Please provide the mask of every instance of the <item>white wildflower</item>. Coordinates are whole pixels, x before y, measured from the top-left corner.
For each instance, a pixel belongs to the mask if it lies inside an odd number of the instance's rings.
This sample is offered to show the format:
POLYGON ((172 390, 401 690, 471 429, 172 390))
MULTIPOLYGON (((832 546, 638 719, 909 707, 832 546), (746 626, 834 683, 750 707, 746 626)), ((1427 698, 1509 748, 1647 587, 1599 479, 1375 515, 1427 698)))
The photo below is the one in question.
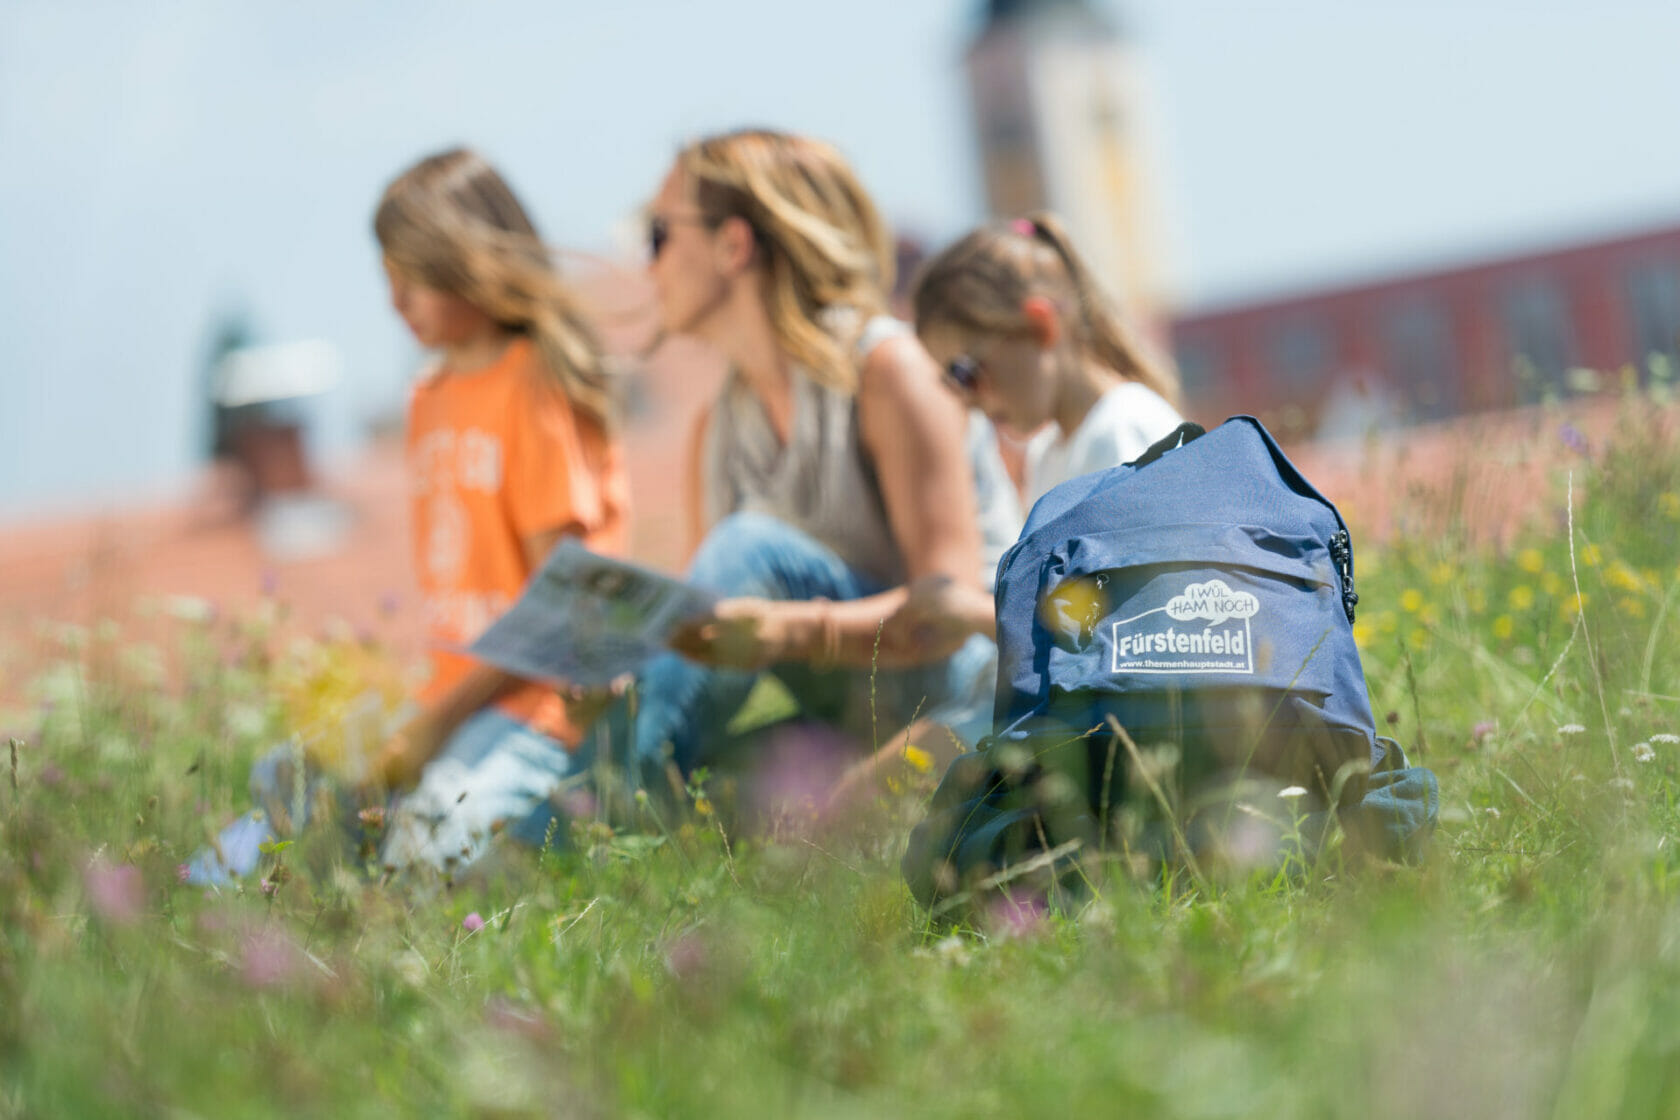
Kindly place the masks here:
POLYGON ((1496 820, 1501 818, 1501 813, 1499 809, 1495 807, 1489 806, 1484 809, 1484 813, 1489 817, 1496 820))
POLYGON ((208 623, 214 620, 216 612, 214 604, 206 598, 183 594, 165 596, 160 603, 164 612, 171 617, 182 621, 200 623, 208 623))
POLYGON ((933 955, 948 964, 959 967, 968 963, 971 958, 969 946, 963 938, 953 934, 937 942, 933 947, 933 955))
POLYGON ((1583 734, 1586 730, 1585 726, 1577 723, 1568 723, 1558 727, 1557 731, 1559 735, 1568 736, 1583 734))
POLYGON ((1634 758, 1641 763, 1650 763, 1655 757, 1655 752, 1649 742, 1640 742, 1633 745, 1631 752, 1634 758))
POLYGON ((1608 784, 1609 788, 1627 794, 1631 794, 1635 788, 1635 784, 1630 778, 1620 777, 1619 778, 1611 779, 1608 784))
POLYGON ((1680 735, 1676 735, 1671 733, 1658 733, 1650 736, 1650 742, 1668 745, 1680 744, 1680 735))
POLYGON ((1307 795, 1309 791, 1304 787, 1296 785, 1292 785, 1279 790, 1277 795, 1280 799, 1293 800, 1307 795))
POLYGON ((398 954, 392 960, 393 970, 401 980, 413 987, 420 987, 426 984, 430 976, 431 970, 424 957, 410 948, 398 954))

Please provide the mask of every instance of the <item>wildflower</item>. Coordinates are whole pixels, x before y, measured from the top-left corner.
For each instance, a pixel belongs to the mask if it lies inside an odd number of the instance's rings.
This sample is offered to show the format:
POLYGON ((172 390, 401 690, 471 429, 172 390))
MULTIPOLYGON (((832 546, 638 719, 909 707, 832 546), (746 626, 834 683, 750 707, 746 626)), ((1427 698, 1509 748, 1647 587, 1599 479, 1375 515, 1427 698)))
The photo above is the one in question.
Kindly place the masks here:
POLYGON ((1579 554, 1580 563, 1588 567, 1595 567, 1602 561, 1602 552, 1598 545, 1589 543, 1582 548, 1579 554))
POLYGON ((1290 800, 1294 800, 1304 796, 1309 792, 1306 788, 1296 785, 1291 785, 1279 790, 1277 796, 1281 799, 1290 800))
POLYGON ((369 831, 376 832, 382 830, 385 824, 385 810, 383 806, 370 806, 359 810, 358 819, 363 827, 369 831))
POLYGON ((1566 423, 1559 430, 1559 437, 1567 448, 1579 454, 1586 454, 1589 449, 1588 443, 1583 433, 1574 424, 1566 423))
POLYGON ((1494 637, 1502 641, 1510 639, 1513 635, 1515 627, 1513 619, 1508 615, 1500 615, 1494 619, 1491 625, 1491 631, 1494 637))
POLYGON ((1649 742, 1640 742, 1633 745, 1631 752, 1634 758, 1641 763, 1648 763, 1654 760, 1655 752, 1649 742))
POLYGON ((1562 736, 1571 736, 1583 734, 1586 730, 1585 726, 1577 723, 1567 723, 1557 727, 1557 733, 1562 736))
POLYGON ((272 898, 277 890, 279 885, 277 879, 268 877, 263 877, 259 884, 261 892, 265 896, 272 898))
POLYGON ((465 916, 462 922, 463 929, 470 933, 476 933, 483 929, 485 925, 485 921, 478 912, 474 911, 465 916))
POLYGON ((1668 745, 1673 745, 1680 744, 1680 735, 1676 735, 1671 733, 1657 733, 1650 736, 1650 742, 1668 745))
POLYGON ((1497 723, 1490 721, 1478 721, 1471 730, 1471 737, 1473 741, 1480 742, 1493 734, 1497 731, 1497 723))
POLYGON ((1424 606, 1424 597, 1421 592, 1414 588, 1409 588, 1401 594, 1400 601, 1401 608, 1408 613, 1417 613, 1424 606))
POLYGON ((1538 574, 1544 569, 1544 557, 1538 549, 1528 548, 1521 551, 1516 558, 1518 567, 1529 574, 1538 574))
POLYGON ((1675 520, 1680 520, 1680 494, 1671 491, 1662 493, 1658 499, 1658 507, 1663 516, 1675 520))
POLYGON ((706 940, 702 934, 694 930, 689 930, 677 937, 669 946, 666 953, 666 968, 678 980, 691 980, 701 974, 708 966, 711 955, 706 940))
POLYGON ((1512 588, 1508 595, 1508 602, 1511 609, 1518 612, 1526 611, 1532 607, 1534 602, 1534 592, 1528 585, 1524 584, 1512 588))
POLYGON ((1489 806, 1483 810, 1488 817, 1495 820, 1500 819, 1502 815, 1499 809, 1495 807, 1489 806))
POLYGON ((401 980, 413 987, 422 987, 429 978, 431 970, 424 957, 414 950, 410 949, 397 954, 392 961, 393 969, 401 980))
POLYGON ((270 928, 263 928, 252 933, 242 942, 239 960, 239 975, 243 983, 252 988, 271 988, 283 985, 295 976, 301 964, 300 952, 288 937, 270 928))
POLYGON ((939 959, 952 966, 962 966, 971 959, 971 953, 967 942, 960 935, 952 934, 942 939, 933 946, 933 954, 939 959))
POLYGON ((140 870, 131 864, 112 865, 100 857, 95 857, 84 870, 84 884, 90 905, 99 917, 114 924, 130 924, 140 917, 143 904, 144 886, 140 870))
POLYGON ((992 898, 983 911, 983 923, 988 930, 1001 940, 1028 936, 1038 931, 1045 923, 1048 911, 1047 905, 1043 900, 1029 897, 1014 898, 1000 894, 992 898))
POLYGON ((933 756, 926 751, 914 745, 906 745, 904 752, 905 761, 913 768, 922 773, 930 773, 933 766, 933 756))

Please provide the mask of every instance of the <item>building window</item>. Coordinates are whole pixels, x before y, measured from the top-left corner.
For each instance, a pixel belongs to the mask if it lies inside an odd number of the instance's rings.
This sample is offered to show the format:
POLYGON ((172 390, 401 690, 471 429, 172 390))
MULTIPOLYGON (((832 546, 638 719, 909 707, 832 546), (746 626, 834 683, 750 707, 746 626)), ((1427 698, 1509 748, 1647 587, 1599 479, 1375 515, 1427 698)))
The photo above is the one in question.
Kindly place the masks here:
POLYGON ((1399 301, 1383 310, 1380 323, 1383 371, 1390 386, 1402 395, 1415 419, 1428 420, 1454 415, 1461 410, 1461 376, 1450 314, 1435 300, 1420 296, 1399 301))
POLYGON ((1516 282, 1506 291, 1503 310, 1508 353, 1517 383, 1517 398, 1527 403, 1558 396, 1565 391, 1567 371, 1575 364, 1575 344, 1568 303, 1558 285, 1546 277, 1530 277, 1516 282))
POLYGON ((1680 358, 1680 263, 1670 260, 1645 260, 1633 264, 1626 273, 1631 326, 1633 330, 1632 353, 1642 384, 1660 372, 1661 379, 1671 379, 1680 373, 1675 364, 1680 358))
POLYGON ((1181 340, 1176 347, 1175 356, 1180 382, 1182 399, 1191 407, 1202 407, 1227 395, 1222 348, 1214 339, 1204 337, 1181 340))
POLYGON ((1300 313, 1281 320, 1270 331, 1267 346, 1267 365, 1272 382, 1287 396, 1318 389, 1329 372, 1335 357, 1332 335, 1324 321, 1317 315, 1300 313))

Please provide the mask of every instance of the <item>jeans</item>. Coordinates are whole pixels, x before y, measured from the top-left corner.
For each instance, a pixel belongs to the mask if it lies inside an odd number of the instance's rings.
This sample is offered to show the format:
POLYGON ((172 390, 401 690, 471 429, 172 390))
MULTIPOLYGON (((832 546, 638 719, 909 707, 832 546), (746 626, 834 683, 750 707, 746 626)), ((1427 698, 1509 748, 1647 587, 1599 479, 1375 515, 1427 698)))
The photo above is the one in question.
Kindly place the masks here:
MULTIPOLYGON (((391 814, 381 862, 394 869, 424 863, 440 870, 465 867, 482 855, 497 827, 505 824, 507 836, 533 846, 543 846, 555 815, 548 799, 564 778, 585 766, 555 741, 492 707, 479 711, 459 726, 439 754, 424 767, 417 788, 402 799, 391 814)), ((563 831, 555 842, 565 843, 563 831)))
MULTIPOLYGON (((798 703, 804 721, 829 725, 870 746, 876 745, 916 717, 933 715, 965 733, 989 721, 996 662, 995 645, 978 638, 952 658, 906 669, 818 668, 803 662, 780 663, 771 670, 798 703)), ((782 601, 859 599, 886 589, 878 582, 849 567, 835 552, 810 536, 768 515, 742 512, 725 517, 708 533, 690 567, 689 582, 725 597, 750 596, 782 601)), ((639 708, 628 734, 633 764, 644 784, 660 785, 657 777, 669 760, 684 774, 716 760, 730 744, 726 727, 757 681, 759 672, 705 666, 667 652, 647 664, 636 686, 639 708)))

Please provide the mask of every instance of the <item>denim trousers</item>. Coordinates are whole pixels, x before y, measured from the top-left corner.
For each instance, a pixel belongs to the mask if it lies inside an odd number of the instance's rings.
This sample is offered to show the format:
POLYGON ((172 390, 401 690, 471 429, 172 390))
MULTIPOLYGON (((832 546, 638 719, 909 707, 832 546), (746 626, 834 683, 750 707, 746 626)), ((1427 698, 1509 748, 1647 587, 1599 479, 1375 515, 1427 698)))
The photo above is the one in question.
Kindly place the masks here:
MULTIPOLYGON (((550 822, 557 819, 549 799, 566 777, 585 768, 586 763, 568 752, 556 741, 490 706, 474 714, 451 735, 441 752, 424 767, 416 788, 398 802, 389 818, 381 862, 392 869, 424 864, 442 870, 465 868, 482 855, 495 832, 505 826, 505 836, 535 847, 545 843, 550 822)), ((553 842, 563 844, 566 840, 563 829, 553 842)))
MULTIPOLYGON (((996 666, 995 644, 977 637, 952 657, 905 669, 819 668, 803 662, 781 663, 770 669, 799 705, 801 721, 832 727, 869 750, 918 716, 937 718, 963 735, 988 731, 996 666)), ((851 567, 831 549, 805 533, 769 515, 742 511, 721 519, 706 536, 692 562, 688 581, 724 597, 754 597, 785 601, 858 599, 887 589, 879 582, 851 567)), ((669 762, 685 775, 714 761, 732 745, 726 728, 758 680, 759 672, 706 666, 668 652, 649 662, 637 681, 637 711, 625 735, 613 738, 630 743, 630 761, 644 783, 653 782, 669 762)))

